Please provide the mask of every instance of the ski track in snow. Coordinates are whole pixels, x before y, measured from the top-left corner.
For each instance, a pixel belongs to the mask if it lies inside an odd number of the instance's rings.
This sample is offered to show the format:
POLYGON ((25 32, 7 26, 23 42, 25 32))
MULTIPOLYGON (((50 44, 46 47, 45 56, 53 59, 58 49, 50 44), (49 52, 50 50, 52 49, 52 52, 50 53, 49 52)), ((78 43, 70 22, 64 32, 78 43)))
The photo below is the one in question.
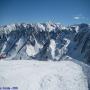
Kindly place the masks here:
POLYGON ((88 90, 88 88, 87 77, 83 71, 83 68, 81 67, 85 67, 82 65, 78 65, 80 64, 75 63, 72 61, 63 61, 57 62, 49 61, 45 62, 47 61, 36 61, 30 60, 32 61, 24 60, 19 60, 3 61, 1 59, 0 64, 0 87, 5 86, 13 87, 16 86, 18 87, 18 90, 88 90))

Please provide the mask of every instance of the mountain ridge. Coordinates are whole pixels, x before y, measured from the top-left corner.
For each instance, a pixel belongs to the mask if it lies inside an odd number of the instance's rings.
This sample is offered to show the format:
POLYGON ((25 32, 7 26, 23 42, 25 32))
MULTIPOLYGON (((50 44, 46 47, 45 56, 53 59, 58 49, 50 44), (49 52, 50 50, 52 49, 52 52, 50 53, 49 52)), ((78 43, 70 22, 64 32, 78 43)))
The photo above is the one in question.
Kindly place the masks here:
POLYGON ((48 22, 50 23, 45 23, 27 24, 23 23, 19 24, 14 24, 2 26, 0 28, 0 58, 7 59, 31 59, 46 60, 50 59, 59 61, 62 58, 68 55, 69 56, 73 58, 78 60, 83 61, 86 63, 90 63, 89 58, 90 60, 90 38, 90 25, 88 24, 83 23, 81 24, 77 24, 66 26, 63 25, 58 23, 54 23, 48 22))

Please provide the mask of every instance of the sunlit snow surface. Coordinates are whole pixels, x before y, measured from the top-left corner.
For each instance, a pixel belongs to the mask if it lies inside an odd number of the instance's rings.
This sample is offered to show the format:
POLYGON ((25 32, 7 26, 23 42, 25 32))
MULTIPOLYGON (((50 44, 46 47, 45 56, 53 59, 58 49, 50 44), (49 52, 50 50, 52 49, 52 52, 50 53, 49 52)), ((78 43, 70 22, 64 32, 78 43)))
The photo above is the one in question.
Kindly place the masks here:
POLYGON ((25 60, 15 60, 7 61, 1 60, 0 63, 0 87, 18 87, 18 90, 89 90, 88 87, 89 77, 90 79, 89 74, 90 74, 89 71, 90 68, 86 65, 82 64, 81 63, 76 61, 77 62, 69 61, 71 60, 65 61, 54 62, 52 61, 45 61, 25 60))

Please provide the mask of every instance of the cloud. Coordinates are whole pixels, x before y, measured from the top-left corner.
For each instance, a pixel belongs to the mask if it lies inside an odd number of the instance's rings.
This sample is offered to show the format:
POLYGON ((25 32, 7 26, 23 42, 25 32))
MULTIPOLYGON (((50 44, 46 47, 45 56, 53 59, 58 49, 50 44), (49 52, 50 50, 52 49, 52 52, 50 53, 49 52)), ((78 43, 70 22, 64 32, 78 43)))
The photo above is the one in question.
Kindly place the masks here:
POLYGON ((83 19, 82 20, 88 19, 86 17, 80 14, 81 15, 74 16, 73 19, 77 20, 81 19, 79 20, 83 19))
POLYGON ((76 16, 73 18, 76 20, 80 19, 80 17, 76 16))

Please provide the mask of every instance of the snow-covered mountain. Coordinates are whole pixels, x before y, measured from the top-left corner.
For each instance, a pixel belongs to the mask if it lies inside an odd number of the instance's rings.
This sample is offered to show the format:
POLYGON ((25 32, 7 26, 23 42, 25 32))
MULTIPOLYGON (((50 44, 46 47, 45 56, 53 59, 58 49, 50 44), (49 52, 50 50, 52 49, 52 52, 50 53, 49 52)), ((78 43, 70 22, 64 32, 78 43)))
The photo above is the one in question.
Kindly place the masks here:
POLYGON ((0 58, 3 59, 29 59, 48 60, 48 59, 55 60, 59 60, 63 59, 67 55, 75 59, 85 61, 83 62, 90 63, 90 25, 86 24, 78 24, 66 26, 63 25, 58 23, 54 23, 48 22, 49 23, 45 23, 27 24, 23 23, 19 24, 15 24, 7 25, 0 26, 0 58))
POLYGON ((0 62, 0 87, 1 89, 6 88, 22 90, 90 90, 90 40, 90 25, 86 24, 78 24, 65 26, 61 24, 57 23, 53 23, 49 22, 50 23, 45 23, 27 24, 23 23, 19 24, 15 24, 7 25, 0 26, 0 59, 2 59, 0 62), (39 60, 43 60, 41 61, 39 63, 39 60), (82 61, 86 63, 84 63, 80 62, 82 61), (54 62, 52 61, 56 61, 56 62, 54 62), (59 62, 57 62, 57 61, 61 61, 59 62))

